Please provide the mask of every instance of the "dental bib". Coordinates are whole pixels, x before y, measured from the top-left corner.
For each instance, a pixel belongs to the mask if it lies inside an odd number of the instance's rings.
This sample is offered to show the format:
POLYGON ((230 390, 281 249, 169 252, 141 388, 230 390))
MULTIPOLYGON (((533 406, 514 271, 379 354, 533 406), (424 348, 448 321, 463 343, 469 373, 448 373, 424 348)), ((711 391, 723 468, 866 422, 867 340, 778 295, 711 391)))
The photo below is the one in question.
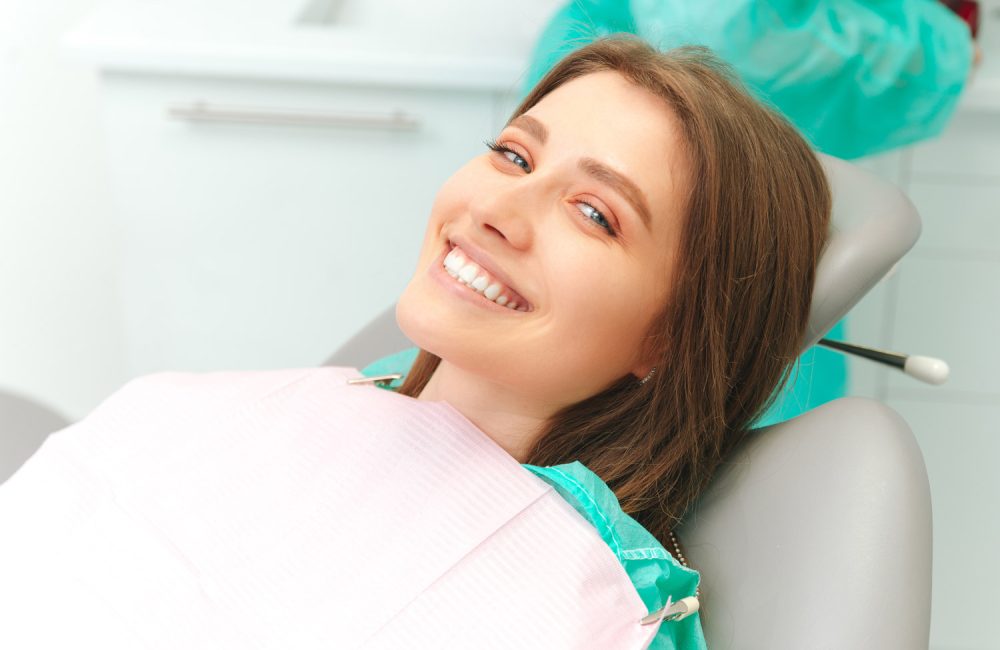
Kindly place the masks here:
POLYGON ((595 529, 547 483, 531 473, 446 402, 424 402, 366 385, 347 385, 360 374, 352 368, 316 368, 260 372, 160 373, 130 381, 82 421, 52 435, 0 491, 0 648, 193 648, 288 649, 508 648, 634 650, 648 647, 659 626, 638 624, 648 612, 623 567, 595 529))

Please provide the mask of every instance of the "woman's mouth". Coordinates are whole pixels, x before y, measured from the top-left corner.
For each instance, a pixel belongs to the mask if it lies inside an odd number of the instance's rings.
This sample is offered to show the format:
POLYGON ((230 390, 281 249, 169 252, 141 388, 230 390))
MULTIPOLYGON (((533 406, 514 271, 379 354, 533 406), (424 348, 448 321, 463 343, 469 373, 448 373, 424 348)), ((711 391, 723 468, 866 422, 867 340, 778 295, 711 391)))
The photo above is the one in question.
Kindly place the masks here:
POLYGON ((512 289, 494 278, 490 273, 475 262, 456 245, 443 259, 444 270, 457 282, 476 292, 483 298, 504 307, 518 311, 530 311, 530 304, 512 289))

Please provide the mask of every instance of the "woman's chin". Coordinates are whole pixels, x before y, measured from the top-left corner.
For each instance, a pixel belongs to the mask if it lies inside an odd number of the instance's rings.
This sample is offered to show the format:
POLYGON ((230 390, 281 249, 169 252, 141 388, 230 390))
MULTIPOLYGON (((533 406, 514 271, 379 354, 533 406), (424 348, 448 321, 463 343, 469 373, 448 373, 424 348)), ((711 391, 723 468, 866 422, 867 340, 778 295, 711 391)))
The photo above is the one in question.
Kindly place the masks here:
POLYGON ((440 356, 442 347, 447 345, 448 338, 453 337, 455 329, 454 316, 437 301, 425 299, 414 285, 417 280, 413 280, 406 288, 397 302, 395 314, 398 327, 409 340, 422 349, 440 356))
POLYGON ((396 318, 399 328, 408 339, 423 350, 462 367, 482 365, 483 355, 489 356, 489 351, 483 349, 482 340, 476 333, 482 334, 487 324, 475 319, 476 313, 469 314, 465 304, 450 304, 432 293, 429 296, 411 283, 397 301, 396 318))
POLYGON ((397 325, 409 339, 427 351, 433 351, 432 346, 436 347, 451 342, 457 337, 468 338, 472 332, 488 330, 497 318, 495 311, 501 311, 500 316, 507 316, 497 305, 486 305, 486 300, 464 285, 459 292, 448 285, 442 286, 441 278, 435 278, 429 273, 415 275, 397 301, 396 312, 397 325))

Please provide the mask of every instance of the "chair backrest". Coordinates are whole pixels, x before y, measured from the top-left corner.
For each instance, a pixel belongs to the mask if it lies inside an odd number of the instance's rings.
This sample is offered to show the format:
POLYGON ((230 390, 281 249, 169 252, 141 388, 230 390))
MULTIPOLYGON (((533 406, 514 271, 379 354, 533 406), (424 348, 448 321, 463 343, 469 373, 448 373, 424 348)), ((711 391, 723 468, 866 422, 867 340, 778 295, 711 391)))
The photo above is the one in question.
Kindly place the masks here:
POLYGON ((27 398, 6 392, 0 391, 0 484, 7 480, 35 451, 50 433, 65 427, 70 423, 53 411, 27 398))
POLYGON ((702 624, 712 650, 763 648, 775 650, 810 648, 928 648, 930 623, 932 544, 930 490, 922 454, 907 424, 890 408, 865 398, 845 398, 832 401, 789 421, 755 431, 725 463, 677 532, 690 563, 702 576, 702 624))
POLYGON ((370 322, 336 350, 322 365, 327 366, 345 366, 362 368, 381 357, 414 346, 398 327, 395 315, 395 303, 374 317, 370 322))
MULTIPOLYGON (((838 399, 786 422, 753 432, 725 463, 677 531, 692 565, 703 573, 702 622, 712 650, 735 648, 927 648, 929 640, 932 554, 931 503, 926 469, 920 449, 906 423, 890 408, 866 398, 838 399)), ((822 156, 833 196, 832 232, 818 269, 806 346, 813 344, 855 305, 917 241, 921 222, 914 206, 897 188, 843 161, 822 156)))
POLYGON ((899 189, 854 165, 829 156, 820 156, 832 193, 831 233, 818 265, 807 334, 803 350, 813 345, 856 305, 864 295, 878 283, 915 244, 921 232, 921 224, 918 212, 910 200, 899 189))

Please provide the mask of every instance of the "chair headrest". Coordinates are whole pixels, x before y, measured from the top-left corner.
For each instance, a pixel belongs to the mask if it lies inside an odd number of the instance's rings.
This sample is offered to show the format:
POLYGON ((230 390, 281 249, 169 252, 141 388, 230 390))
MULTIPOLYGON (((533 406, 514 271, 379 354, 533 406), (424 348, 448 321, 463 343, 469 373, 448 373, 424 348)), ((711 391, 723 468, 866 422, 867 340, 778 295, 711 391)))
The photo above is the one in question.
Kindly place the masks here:
POLYGON ((886 275, 918 239, 922 224, 915 206, 898 188, 850 163, 825 155, 819 155, 829 181, 832 195, 831 236, 820 258, 804 350, 821 338, 873 287, 886 275))

